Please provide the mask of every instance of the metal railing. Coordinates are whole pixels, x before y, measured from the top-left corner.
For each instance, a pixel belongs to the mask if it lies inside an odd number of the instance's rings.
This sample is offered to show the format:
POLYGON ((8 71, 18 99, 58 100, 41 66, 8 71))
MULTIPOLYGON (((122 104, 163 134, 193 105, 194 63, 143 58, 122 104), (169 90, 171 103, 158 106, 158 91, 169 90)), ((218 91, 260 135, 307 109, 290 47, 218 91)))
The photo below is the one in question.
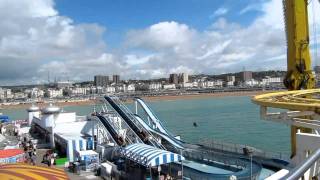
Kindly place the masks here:
MULTIPOLYGON (((294 169, 290 170, 288 174, 282 178, 281 179, 281 180, 294 179, 300 179, 312 166, 316 164, 316 163, 320 158, 320 148, 319 148, 308 158, 302 162, 297 166, 294 169)), ((319 176, 319 174, 318 174, 314 176, 319 176)))
MULTIPOLYGON (((117 134, 120 135, 120 130, 124 128, 120 128, 118 124, 114 121, 110 119, 113 118, 118 118, 118 116, 114 114, 107 114, 109 115, 104 115, 105 118, 113 128, 115 131, 116 129, 117 134)), ((125 139, 128 143, 129 144, 131 144, 135 141, 131 139, 133 137, 129 136, 127 136, 126 134, 125 139)))
POLYGON ((279 152, 280 153, 274 152, 269 152, 258 149, 245 145, 236 144, 223 142, 215 140, 209 139, 201 139, 199 143, 199 144, 212 149, 219 150, 225 152, 227 152, 239 154, 243 154, 245 152, 242 150, 247 149, 251 149, 253 150, 253 154, 251 155, 258 157, 268 159, 276 159, 283 160, 289 162, 290 160, 290 155, 285 153, 279 152))
MULTIPOLYGON (((116 111, 108 110, 108 112, 107 110, 103 116, 105 117, 105 118, 113 128, 117 131, 118 135, 120 134, 120 129, 126 129, 126 136, 125 138, 129 144, 136 142, 142 143, 142 142, 138 136, 130 127, 119 115, 116 111), (117 123, 111 120, 110 118, 119 118, 121 119, 121 123, 123 123, 124 127, 120 128, 117 123)), ((107 106, 106 104, 103 105, 107 106)))
MULTIPOLYGON (((235 173, 238 179, 255 179, 259 174, 261 170, 262 166, 258 163, 254 162, 250 163, 250 160, 239 158, 220 152, 201 150, 202 151, 197 150, 187 149, 182 153, 185 158, 192 161, 203 164, 224 169, 231 171, 235 173)), ((187 171, 184 171, 184 175, 193 179, 228 179, 234 173, 222 175, 224 174, 216 175, 217 174, 199 173, 187 173, 187 171)))
MULTIPOLYGON (((134 125, 141 131, 143 130, 143 132, 147 133, 149 142, 155 147, 157 147, 166 150, 166 149, 161 143, 157 141, 155 137, 140 124, 136 119, 130 109, 127 108, 117 96, 109 96, 113 101, 127 116, 134 125)), ((133 131, 128 124, 124 121, 127 126, 133 131)))
POLYGON ((99 134, 98 137, 99 140, 97 141, 102 141, 99 143, 103 142, 102 143, 106 142, 110 142, 110 139, 114 142, 116 143, 116 140, 112 136, 105 126, 104 125, 99 118, 100 117, 98 117, 92 118, 97 122, 98 134, 99 134), (109 141, 104 141, 107 139, 109 141))

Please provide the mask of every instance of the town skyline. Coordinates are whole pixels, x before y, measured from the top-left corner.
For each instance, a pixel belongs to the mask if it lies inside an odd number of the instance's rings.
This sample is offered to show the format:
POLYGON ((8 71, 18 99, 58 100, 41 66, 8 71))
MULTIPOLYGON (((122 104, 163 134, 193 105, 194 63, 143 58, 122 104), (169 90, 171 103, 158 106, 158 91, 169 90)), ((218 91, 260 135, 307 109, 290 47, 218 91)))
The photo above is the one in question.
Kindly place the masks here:
MULTIPOLYGON (((171 95, 203 93, 226 92, 248 91, 270 89, 284 89, 283 82, 282 82, 286 72, 284 71, 264 71, 260 72, 242 71, 241 72, 217 75, 206 75, 202 74, 196 75, 189 75, 186 73, 176 73, 170 74, 167 78, 163 78, 150 80, 121 80, 121 75, 112 75, 112 79, 106 76, 97 75, 93 77, 93 81, 76 83, 65 81, 58 81, 51 83, 40 85, 0 87, 0 103, 4 105, 20 104, 25 102, 29 103, 36 102, 50 102, 51 100, 66 101, 74 100, 79 101, 84 101, 90 99, 97 100, 98 97, 108 94, 116 94, 120 96, 133 96, 171 95)), ((319 69, 317 69, 317 77, 319 77, 319 69)))
MULTIPOLYGON (((18 84, 6 85, 4 84, 0 85, 0 89, 2 87, 10 87, 29 86, 37 86, 48 85, 53 83, 62 82, 67 82, 75 84, 82 83, 94 83, 94 77, 97 76, 108 76, 111 81, 114 75, 116 75, 121 77, 121 81, 123 82, 134 81, 155 81, 167 79, 168 81, 170 77, 170 74, 175 74, 180 75, 178 74, 185 73, 189 75, 187 76, 225 76, 240 73, 244 71, 255 72, 255 73, 264 72, 279 72, 284 73, 287 71, 281 70, 272 70, 258 71, 254 71, 246 70, 245 68, 241 68, 244 70, 240 71, 223 73, 213 74, 200 73, 198 74, 189 74, 185 72, 178 72, 167 74, 166 76, 155 78, 148 78, 134 79, 130 79, 122 78, 124 77, 120 74, 111 74, 113 73, 105 74, 95 74, 91 76, 89 80, 82 80, 74 81, 67 78, 69 77, 64 78, 58 77, 47 77, 47 80, 42 83, 36 84, 32 83, 28 84, 18 84)), ((316 67, 320 67, 320 66, 314 66, 316 67)), ((219 79, 223 79, 225 78, 221 78, 219 79)))

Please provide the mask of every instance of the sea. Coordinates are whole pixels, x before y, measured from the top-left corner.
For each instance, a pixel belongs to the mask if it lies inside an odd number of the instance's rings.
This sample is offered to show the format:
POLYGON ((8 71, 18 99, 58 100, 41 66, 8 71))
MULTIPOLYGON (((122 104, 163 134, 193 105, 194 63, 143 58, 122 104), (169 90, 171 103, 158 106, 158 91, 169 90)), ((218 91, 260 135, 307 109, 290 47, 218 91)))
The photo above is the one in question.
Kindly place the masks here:
MULTIPOLYGON (((174 134, 180 136, 182 140, 192 143, 198 143, 205 139, 221 142, 240 144, 251 146, 269 152, 288 154, 290 153, 290 127, 284 124, 266 121, 260 118, 259 107, 251 102, 251 97, 247 96, 229 96, 227 97, 202 97, 191 99, 165 100, 153 101, 147 101, 148 105, 152 108, 153 111, 166 127, 169 130, 174 134)), ((63 107, 63 111, 75 111, 79 115, 86 115, 92 112, 94 107, 93 105, 82 105, 78 106, 67 106, 63 107)), ((10 109, 1 111, 12 119, 27 119, 27 113, 25 109, 10 109)), ((128 104, 129 108, 134 108, 133 104, 128 104)), ((100 106, 96 105, 96 110, 100 106)))

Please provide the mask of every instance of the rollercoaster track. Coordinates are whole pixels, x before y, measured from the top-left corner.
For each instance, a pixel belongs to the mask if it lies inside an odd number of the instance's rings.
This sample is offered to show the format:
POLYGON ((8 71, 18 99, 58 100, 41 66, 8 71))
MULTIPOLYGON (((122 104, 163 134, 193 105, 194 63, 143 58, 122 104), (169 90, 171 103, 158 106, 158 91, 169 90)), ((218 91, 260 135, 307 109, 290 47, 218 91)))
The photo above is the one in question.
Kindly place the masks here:
POLYGON ((264 94, 255 96, 252 100, 255 104, 266 107, 294 110, 301 111, 307 111, 320 112, 320 89, 312 89, 308 90, 285 91, 264 94))
POLYGON ((105 95, 105 99, 120 116, 126 123, 134 132, 141 141, 145 143, 159 148, 164 149, 164 145, 163 147, 162 144, 152 139, 155 139, 149 137, 152 136, 149 131, 146 131, 143 126, 139 126, 136 121, 137 121, 134 116, 131 112, 126 112, 120 107, 124 105, 120 105, 115 101, 114 101, 112 97, 106 96, 105 95))
POLYGON ((97 115, 96 117, 97 117, 99 121, 100 121, 110 134, 114 142, 118 144, 117 145, 121 146, 122 144, 120 140, 119 142, 119 137, 115 129, 110 124, 106 119, 105 117, 101 115, 97 115))

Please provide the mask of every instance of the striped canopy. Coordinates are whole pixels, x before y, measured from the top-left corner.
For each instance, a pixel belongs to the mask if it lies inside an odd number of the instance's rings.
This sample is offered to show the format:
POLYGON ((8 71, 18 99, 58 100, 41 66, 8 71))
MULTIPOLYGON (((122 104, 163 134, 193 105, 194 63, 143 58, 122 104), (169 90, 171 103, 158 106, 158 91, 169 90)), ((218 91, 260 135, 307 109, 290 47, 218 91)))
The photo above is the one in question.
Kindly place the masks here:
POLYGON ((164 150, 153 147, 152 146, 140 143, 135 143, 137 144, 132 144, 120 149, 120 154, 124 157, 142 165, 148 167, 158 166, 163 164, 167 164, 173 162, 178 162, 185 159, 184 158, 184 157, 178 154, 174 153, 164 150))
POLYGON ((50 168, 41 166, 34 166, 26 164, 12 164, 0 165, 0 179, 3 180, 65 180, 69 179, 63 169, 54 168, 50 168))

